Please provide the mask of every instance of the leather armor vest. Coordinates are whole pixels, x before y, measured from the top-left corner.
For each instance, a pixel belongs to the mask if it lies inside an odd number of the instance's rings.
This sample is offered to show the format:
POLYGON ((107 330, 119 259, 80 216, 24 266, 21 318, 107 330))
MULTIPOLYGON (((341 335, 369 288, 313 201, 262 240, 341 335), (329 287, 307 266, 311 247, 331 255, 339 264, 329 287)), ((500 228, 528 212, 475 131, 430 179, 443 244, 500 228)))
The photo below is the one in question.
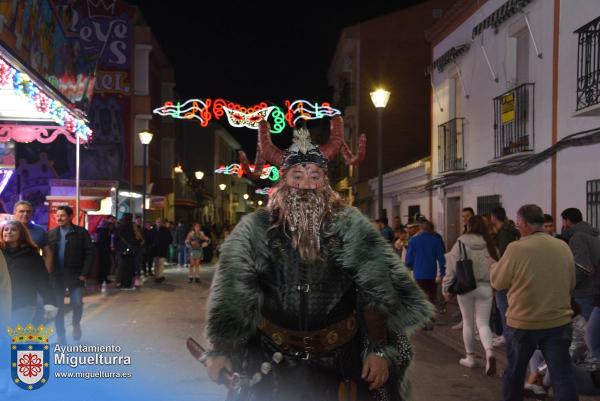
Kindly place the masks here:
POLYGON ((323 260, 308 264, 300 261, 299 253, 292 248, 291 241, 280 232, 270 239, 271 257, 266 263, 267 267, 260 276, 259 280, 264 296, 262 313, 265 318, 282 327, 292 330, 304 330, 308 331, 321 329, 348 317, 356 308, 356 289, 353 281, 346 273, 342 271, 341 267, 331 255, 331 250, 338 245, 338 238, 332 237, 322 240, 321 247, 321 255, 323 260))

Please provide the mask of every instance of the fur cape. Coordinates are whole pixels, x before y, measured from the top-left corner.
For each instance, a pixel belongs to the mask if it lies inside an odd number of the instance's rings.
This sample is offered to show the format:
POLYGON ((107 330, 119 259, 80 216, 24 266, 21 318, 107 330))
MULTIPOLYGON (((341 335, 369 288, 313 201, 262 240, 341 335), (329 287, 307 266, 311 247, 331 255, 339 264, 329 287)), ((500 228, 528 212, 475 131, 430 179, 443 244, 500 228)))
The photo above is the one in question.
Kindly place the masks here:
MULTIPOLYGON (((422 291, 408 273, 401 260, 389 244, 357 208, 345 207, 336 211, 333 218, 333 229, 340 245, 330 251, 339 266, 351 275, 362 296, 361 302, 366 310, 377 310, 387 315, 387 326, 391 339, 396 335, 409 334, 432 319, 435 310, 422 291)), ((247 339, 254 334, 261 319, 261 309, 263 298, 259 285, 260 272, 268 268, 270 248, 268 242, 269 214, 263 209, 246 216, 240 221, 223 245, 219 268, 214 278, 208 306, 207 337, 216 350, 242 350, 247 339)), ((382 349, 390 364, 407 367, 409 362, 396 343, 392 341, 382 349)), ((400 385, 403 399, 407 399, 408 383, 400 378, 400 385)), ((372 351, 368 345, 363 355, 372 351)))

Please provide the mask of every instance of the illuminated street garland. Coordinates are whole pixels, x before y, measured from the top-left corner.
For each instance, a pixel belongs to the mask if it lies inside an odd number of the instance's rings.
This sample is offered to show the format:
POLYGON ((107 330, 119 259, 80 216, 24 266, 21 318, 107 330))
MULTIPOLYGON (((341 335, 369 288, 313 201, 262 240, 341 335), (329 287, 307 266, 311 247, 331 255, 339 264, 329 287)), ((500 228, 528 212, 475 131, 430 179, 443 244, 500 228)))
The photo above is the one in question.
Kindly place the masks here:
POLYGON ((295 125, 299 119, 307 120, 320 119, 324 117, 333 117, 341 114, 340 110, 332 108, 328 102, 324 102, 320 105, 317 103, 311 103, 305 100, 295 100, 293 103, 286 99, 285 104, 287 108, 286 120, 291 127, 295 126, 295 125))
MULTIPOLYGON (((244 173, 243 167, 239 164, 235 163, 227 166, 221 166, 214 172, 218 174, 231 175, 238 175, 238 177, 242 177, 244 173)), ((275 166, 271 166, 267 164, 263 168, 260 178, 263 179, 269 179, 272 181, 278 181, 280 176, 279 175, 279 169, 275 166)), ((251 172, 254 172, 255 166, 253 165, 249 165, 251 172)))
POLYGON ((60 103, 46 95, 43 91, 34 84, 27 74, 21 72, 11 66, 4 60, 0 57, 0 87, 5 87, 12 88, 16 94, 23 96, 35 107, 37 111, 45 114, 69 132, 78 135, 84 143, 91 139, 92 132, 84 120, 80 118, 60 103))
POLYGON ((246 127, 252 129, 258 129, 258 122, 271 118, 273 122, 270 133, 275 134, 282 132, 286 125, 293 127, 300 120, 310 120, 341 115, 340 111, 331 107, 329 103, 312 103, 305 100, 285 101, 287 111, 284 113, 281 108, 275 105, 270 106, 265 102, 261 102, 253 106, 248 107, 219 98, 215 100, 208 98, 204 100, 198 99, 191 99, 181 103, 165 102, 163 106, 155 109, 154 113, 163 116, 167 116, 178 119, 197 119, 204 128, 212 118, 219 120, 225 115, 230 125, 234 127, 246 127))

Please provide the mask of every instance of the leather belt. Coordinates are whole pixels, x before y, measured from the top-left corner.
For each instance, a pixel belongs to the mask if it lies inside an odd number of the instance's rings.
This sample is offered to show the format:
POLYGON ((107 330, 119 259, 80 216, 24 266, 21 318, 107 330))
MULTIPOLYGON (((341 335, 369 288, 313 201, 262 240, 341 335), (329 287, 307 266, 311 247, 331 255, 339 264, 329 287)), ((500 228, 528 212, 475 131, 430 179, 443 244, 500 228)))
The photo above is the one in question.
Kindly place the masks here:
POLYGON ((265 319, 262 320, 258 326, 259 330, 269 337, 281 350, 302 355, 302 359, 309 359, 311 354, 317 354, 334 350, 350 341, 355 335, 357 331, 356 317, 352 314, 347 318, 320 330, 310 331, 303 331, 289 330, 281 327, 265 319))

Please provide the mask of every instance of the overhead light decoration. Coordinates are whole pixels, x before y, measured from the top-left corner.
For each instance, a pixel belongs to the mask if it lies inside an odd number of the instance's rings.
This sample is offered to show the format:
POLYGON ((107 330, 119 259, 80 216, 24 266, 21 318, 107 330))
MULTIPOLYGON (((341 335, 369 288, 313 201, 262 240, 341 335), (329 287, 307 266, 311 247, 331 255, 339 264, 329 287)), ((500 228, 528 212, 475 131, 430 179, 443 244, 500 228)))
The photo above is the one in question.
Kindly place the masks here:
POLYGON ((260 188, 255 190, 255 193, 261 195, 269 195, 272 188, 270 187, 266 187, 264 188, 260 188))
POLYGON ((243 197, 244 200, 248 200, 249 199, 249 195, 248 194, 244 194, 243 197))
POLYGON ((258 124, 262 121, 268 119, 269 115, 273 109, 273 107, 267 107, 258 110, 251 113, 246 113, 236 110, 230 109, 226 107, 222 107, 225 111, 229 124, 233 127, 239 128, 240 127, 244 127, 252 129, 258 129, 258 124))
POLYGON ((28 75, 19 71, 8 64, 4 59, 0 57, 0 87, 13 89, 15 93, 24 97, 34 106, 37 111, 43 113, 53 120, 59 125, 65 128, 68 132, 79 136, 83 142, 87 142, 91 139, 92 131, 87 125, 83 118, 65 107, 59 102, 51 98, 47 95, 32 81, 28 75))
MULTIPOLYGON (((236 163, 225 166, 221 166, 214 172, 218 174, 231 175, 237 175, 238 177, 242 177, 244 173, 243 167, 239 164, 236 163)), ((280 177, 279 171, 277 167, 265 164, 261 174, 260 179, 269 179, 272 181, 278 181, 280 177)), ((253 171, 254 173, 255 165, 250 165, 249 167, 252 173, 253 171)))
POLYGON ((295 126, 298 120, 307 120, 320 119, 326 117, 333 117, 341 114, 340 110, 331 107, 329 103, 325 102, 321 103, 311 103, 305 100, 296 100, 292 102, 286 99, 285 103, 287 108, 286 120, 291 127, 295 126))
POLYGON ((227 117, 229 124, 234 127, 244 127, 252 129, 258 129, 258 122, 265 120, 272 122, 270 132, 275 135, 282 132, 286 126, 293 127, 300 120, 310 120, 341 115, 340 110, 331 107, 330 103, 324 102, 320 103, 316 102, 312 103, 305 100, 285 101, 286 112, 276 105, 270 105, 266 102, 261 102, 253 106, 245 106, 219 98, 215 99, 199 99, 195 98, 182 102, 166 101, 164 105, 153 110, 155 114, 179 119, 196 120, 205 128, 211 119, 221 120, 223 116, 227 117))
POLYGON ((133 192, 125 191, 119 191, 119 196, 123 197, 132 198, 139 199, 137 198, 142 198, 142 194, 137 193, 133 192))

